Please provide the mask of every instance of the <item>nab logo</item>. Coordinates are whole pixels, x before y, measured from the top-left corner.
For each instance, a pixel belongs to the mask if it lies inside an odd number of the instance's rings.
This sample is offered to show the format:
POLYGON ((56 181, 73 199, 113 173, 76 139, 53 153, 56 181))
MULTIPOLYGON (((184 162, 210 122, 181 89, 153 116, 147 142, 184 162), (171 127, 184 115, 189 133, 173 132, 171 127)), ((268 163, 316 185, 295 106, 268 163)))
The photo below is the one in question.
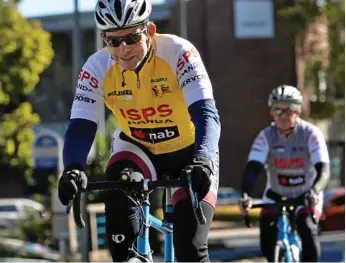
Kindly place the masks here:
POLYGON ((177 126, 172 126, 174 127, 154 128, 136 128, 130 127, 131 134, 134 138, 147 142, 154 144, 157 143, 170 140, 179 137, 179 132, 177 126))
POLYGON ((285 186, 295 186, 300 185, 305 183, 305 177, 301 175, 300 176, 296 176, 292 177, 288 176, 279 175, 279 184, 285 186))

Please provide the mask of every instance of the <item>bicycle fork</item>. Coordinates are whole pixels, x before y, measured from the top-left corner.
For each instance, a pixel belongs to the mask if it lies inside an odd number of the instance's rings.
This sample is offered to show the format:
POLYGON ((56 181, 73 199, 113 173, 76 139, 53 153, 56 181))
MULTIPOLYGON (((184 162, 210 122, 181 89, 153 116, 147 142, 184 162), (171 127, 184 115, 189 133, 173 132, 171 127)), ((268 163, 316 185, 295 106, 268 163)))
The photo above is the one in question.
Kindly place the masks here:
POLYGON ((299 237, 296 232, 295 223, 296 222, 292 222, 295 218, 291 218, 292 221, 291 220, 291 225, 289 227, 288 238, 292 255, 293 261, 294 262, 300 262, 301 258, 301 252, 302 248, 301 241, 299 237))
POLYGON ((289 262, 293 262, 289 239, 289 233, 290 229, 289 222, 288 218, 286 214, 279 216, 278 229, 278 239, 277 239, 279 244, 282 245, 282 249, 285 251, 286 261, 289 262))
POLYGON ((279 228, 278 235, 278 241, 282 243, 286 258, 287 262, 299 262, 300 260, 301 243, 299 238, 295 233, 295 229, 293 229, 289 222, 289 219, 287 215, 283 215, 279 217, 279 221, 278 228, 279 228))

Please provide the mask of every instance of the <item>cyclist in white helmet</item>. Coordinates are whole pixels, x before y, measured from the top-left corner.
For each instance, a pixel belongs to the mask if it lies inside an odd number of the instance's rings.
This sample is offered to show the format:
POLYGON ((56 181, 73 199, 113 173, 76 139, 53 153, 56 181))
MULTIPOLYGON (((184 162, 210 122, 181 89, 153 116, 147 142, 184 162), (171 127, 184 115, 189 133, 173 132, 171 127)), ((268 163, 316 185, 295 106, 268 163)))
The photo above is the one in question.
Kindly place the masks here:
MULTIPOLYGON (((329 167, 329 157, 327 147, 321 131, 314 125, 299 118, 302 109, 303 97, 300 91, 294 87, 286 85, 281 85, 273 90, 269 97, 268 103, 274 122, 260 132, 254 141, 250 151, 247 164, 243 174, 242 189, 242 197, 240 201, 240 207, 244 214, 251 206, 252 202, 250 197, 256 177, 264 167, 267 173, 267 183, 263 198, 265 202, 274 202, 268 196, 270 191, 272 196, 284 196, 290 198, 297 198, 304 195, 310 198, 312 202, 314 215, 318 218, 322 211, 323 191, 327 184, 330 176, 329 167)), ((307 262, 318 262, 320 254, 320 247, 317 235, 318 227, 313 222, 307 206, 298 208, 296 219, 297 229, 302 241, 302 261, 307 262)), ((277 237, 276 220, 277 215, 275 210, 266 208, 261 210, 260 221, 260 237, 262 253, 270 263, 274 260, 274 249, 277 237)))
MULTIPOLYGON (((59 181, 59 197, 62 204, 66 205, 74 198, 78 188, 85 188, 88 179, 84 171, 87 156, 95 136, 100 113, 105 104, 117 118, 119 126, 112 138, 111 156, 107 165, 106 180, 118 180, 120 172, 125 168, 131 168, 152 180, 158 180, 163 173, 169 172, 178 177, 187 166, 192 169, 192 188, 198 195, 207 221, 205 225, 198 224, 194 217, 190 199, 183 188, 172 190, 175 256, 178 261, 209 261, 207 239, 214 212, 218 187, 218 145, 220 134, 219 116, 215 104, 211 82, 198 51, 190 42, 175 35, 158 34, 154 23, 149 20, 152 8, 150 0, 97 0, 94 16, 97 26, 102 30, 101 35, 107 47, 90 56, 80 72, 76 89, 76 95, 72 106, 70 123, 66 132, 63 155, 65 169, 59 181)), ((109 193, 105 201, 106 231, 111 254, 114 261, 126 261, 128 252, 139 232, 142 213, 139 206, 121 191, 109 193)))

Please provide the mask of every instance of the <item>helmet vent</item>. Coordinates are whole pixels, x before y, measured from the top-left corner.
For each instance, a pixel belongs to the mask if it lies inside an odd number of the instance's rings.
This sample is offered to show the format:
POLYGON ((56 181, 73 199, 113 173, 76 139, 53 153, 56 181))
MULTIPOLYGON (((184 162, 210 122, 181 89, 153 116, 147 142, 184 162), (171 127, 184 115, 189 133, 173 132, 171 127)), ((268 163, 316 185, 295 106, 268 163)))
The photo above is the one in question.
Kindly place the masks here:
POLYGON ((104 9, 106 8, 106 6, 103 2, 99 2, 99 8, 104 9))
POLYGON ((118 25, 117 24, 116 22, 110 14, 106 13, 105 15, 109 21, 111 21, 114 25, 118 25))
POLYGON ((114 8, 116 15, 118 18, 118 20, 121 20, 122 12, 122 5, 121 0, 115 0, 114 4, 114 8))
POLYGON ((125 21, 124 19, 124 24, 126 24, 128 19, 129 19, 130 16, 133 10, 133 8, 129 8, 127 13, 126 14, 125 21))
POLYGON ((139 16, 140 16, 145 12, 146 8, 146 2, 144 1, 142 6, 139 12, 139 16))
POLYGON ((100 14, 98 13, 97 12, 95 16, 97 21, 97 22, 102 25, 106 26, 106 23, 100 18, 100 14))

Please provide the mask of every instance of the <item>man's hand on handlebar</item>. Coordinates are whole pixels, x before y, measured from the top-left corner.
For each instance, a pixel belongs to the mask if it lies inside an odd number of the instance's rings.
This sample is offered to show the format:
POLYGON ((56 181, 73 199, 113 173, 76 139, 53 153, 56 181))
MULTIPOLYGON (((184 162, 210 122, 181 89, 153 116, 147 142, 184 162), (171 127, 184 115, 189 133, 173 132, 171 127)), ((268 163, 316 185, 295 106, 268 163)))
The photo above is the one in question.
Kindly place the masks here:
POLYGON ((85 190, 87 186, 87 181, 88 183, 87 177, 82 166, 77 164, 73 164, 66 167, 62 175, 59 180, 58 187, 58 196, 61 203, 65 206, 67 206, 75 197, 79 189, 81 189, 85 190))
POLYGON ((248 211, 252 206, 252 199, 247 193, 243 193, 242 196, 239 201, 238 204, 239 207, 241 212, 244 216, 247 215, 248 211))
POLYGON ((206 158, 201 156, 198 156, 194 157, 193 162, 185 168, 182 172, 186 174, 188 170, 190 173, 191 171, 192 189, 192 190, 198 194, 198 198, 200 202, 208 193, 210 189, 211 183, 210 177, 212 173, 211 163, 208 158, 206 158))

